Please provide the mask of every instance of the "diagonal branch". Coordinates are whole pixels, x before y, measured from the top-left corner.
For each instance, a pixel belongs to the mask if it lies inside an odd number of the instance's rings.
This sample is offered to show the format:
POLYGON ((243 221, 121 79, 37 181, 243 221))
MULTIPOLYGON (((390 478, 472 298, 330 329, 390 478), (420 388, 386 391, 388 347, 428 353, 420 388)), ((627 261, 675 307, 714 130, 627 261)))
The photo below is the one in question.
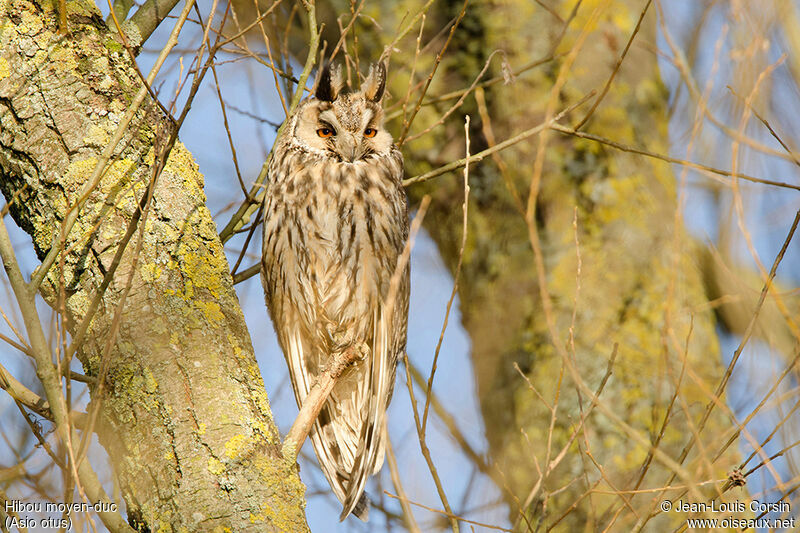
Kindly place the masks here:
MULTIPOLYGON (((43 417, 51 421, 55 421, 49 403, 34 392, 29 389, 15 378, 0 363, 0 388, 4 390, 10 395, 12 399, 28 408, 43 417)), ((72 411, 71 415, 74 426, 82 430, 86 425, 86 413, 72 411)))
MULTIPOLYGON (((147 40, 178 2, 178 0, 148 0, 127 22, 138 30, 138 39, 133 39, 137 48, 140 48, 143 43, 147 40)), ((128 26, 125 33, 128 33, 130 26, 128 26)))
POLYGON ((119 21, 125 21, 130 11, 134 4, 133 0, 115 0, 112 6, 109 0, 110 9, 113 13, 106 18, 106 22, 109 27, 113 27, 114 23, 114 16, 119 21))
POLYGON ((297 455, 324 405, 333 389, 337 381, 346 368, 362 356, 358 346, 351 345, 342 351, 337 353, 331 358, 331 362, 326 370, 319 375, 310 390, 293 424, 284 441, 282 448, 284 457, 292 461, 296 460, 297 455))

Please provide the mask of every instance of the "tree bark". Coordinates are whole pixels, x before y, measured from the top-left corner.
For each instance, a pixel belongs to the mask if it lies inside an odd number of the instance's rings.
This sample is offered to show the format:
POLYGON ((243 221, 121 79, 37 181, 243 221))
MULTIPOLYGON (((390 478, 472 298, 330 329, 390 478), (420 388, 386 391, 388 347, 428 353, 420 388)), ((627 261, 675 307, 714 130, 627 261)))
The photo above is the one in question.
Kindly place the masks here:
MULTIPOLYGON (((89 376, 102 376, 102 386, 92 387, 92 406, 100 404, 95 428, 121 486, 131 525, 142 531, 305 531, 304 490, 293 461, 282 458, 279 438, 221 244, 205 202, 203 179, 189 151, 177 142, 156 182, 138 253, 139 231, 131 238, 77 354, 89 376)), ((0 1, 0 185, 16 222, 30 234, 38 257, 42 260, 56 243, 64 221, 141 83, 124 48, 107 29, 95 7, 86 1, 67 1, 69 35, 57 34, 56 2, 24 0, 0 1)), ((67 238, 65 250, 42 283, 41 294, 57 310, 63 303, 67 328, 74 336, 118 249, 121 240, 151 180, 158 150, 170 122, 147 97, 118 145, 98 187, 91 194, 67 238)))

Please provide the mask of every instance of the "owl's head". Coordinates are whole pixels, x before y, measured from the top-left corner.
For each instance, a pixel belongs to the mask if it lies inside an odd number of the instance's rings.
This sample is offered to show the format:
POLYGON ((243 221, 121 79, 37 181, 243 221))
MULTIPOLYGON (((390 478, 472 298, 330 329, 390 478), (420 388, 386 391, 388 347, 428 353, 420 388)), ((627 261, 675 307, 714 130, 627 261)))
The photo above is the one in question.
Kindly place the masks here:
POLYGON ((371 67, 368 75, 358 92, 343 92, 344 82, 340 67, 335 68, 327 67, 323 70, 314 98, 307 99, 298 110, 293 126, 292 134, 294 141, 311 151, 344 162, 355 162, 373 154, 387 154, 391 149, 393 137, 385 130, 383 122, 384 118, 381 102, 385 87, 386 71, 383 62, 371 67))

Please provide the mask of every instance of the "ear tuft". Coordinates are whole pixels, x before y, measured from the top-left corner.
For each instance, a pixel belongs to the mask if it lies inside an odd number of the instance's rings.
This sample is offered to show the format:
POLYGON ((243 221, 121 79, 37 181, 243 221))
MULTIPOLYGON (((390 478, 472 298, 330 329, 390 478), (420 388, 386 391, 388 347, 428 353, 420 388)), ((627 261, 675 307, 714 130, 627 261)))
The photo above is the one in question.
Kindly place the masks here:
POLYGON ((382 98, 385 90, 386 72, 386 67, 383 62, 379 62, 372 65, 366 78, 361 87, 362 92, 366 98, 374 102, 379 102, 382 98))
POLYGON ((328 62, 323 68, 315 94, 316 98, 323 101, 332 102, 336 100, 344 84, 344 80, 342 74, 340 65, 333 66, 328 62))

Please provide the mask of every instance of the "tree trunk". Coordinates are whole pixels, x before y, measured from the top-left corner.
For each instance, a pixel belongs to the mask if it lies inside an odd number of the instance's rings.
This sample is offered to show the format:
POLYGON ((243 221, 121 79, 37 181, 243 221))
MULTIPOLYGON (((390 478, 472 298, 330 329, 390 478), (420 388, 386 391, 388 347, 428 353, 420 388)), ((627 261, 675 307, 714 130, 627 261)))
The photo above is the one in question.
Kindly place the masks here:
MULTIPOLYGON (((102 386, 92 386, 92 406, 100 402, 96 430, 121 486, 131 524, 142 531, 305 531, 304 490, 293 462, 282 459, 278 435, 221 244, 205 202, 203 179, 190 153, 177 142, 156 182, 142 234, 134 232, 77 354, 89 376, 102 376, 102 386)), ((57 242, 60 230, 141 83, 125 50, 107 30, 98 11, 87 2, 67 0, 69 35, 57 34, 56 2, 23 0, 0 1, 0 185, 16 222, 31 235, 36 253, 42 260, 57 242)), ((98 186, 90 194, 65 242, 67 253, 59 257, 42 284, 41 293, 52 307, 64 306, 67 329, 75 336, 104 278, 151 179, 170 123, 148 96, 120 141, 98 186)))

